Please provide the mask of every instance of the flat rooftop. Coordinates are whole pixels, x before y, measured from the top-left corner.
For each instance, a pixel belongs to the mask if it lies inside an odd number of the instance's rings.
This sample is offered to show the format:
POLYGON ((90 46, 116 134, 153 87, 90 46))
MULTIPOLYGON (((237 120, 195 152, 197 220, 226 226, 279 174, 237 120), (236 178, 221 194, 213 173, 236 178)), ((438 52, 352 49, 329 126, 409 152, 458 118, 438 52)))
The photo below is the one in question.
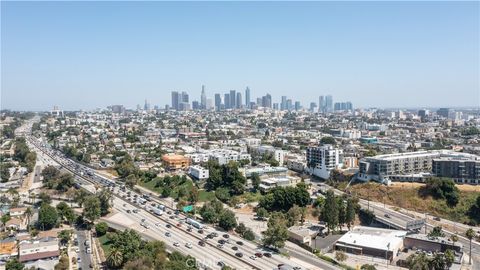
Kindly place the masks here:
POLYGON ((387 246, 390 251, 395 249, 399 244, 403 243, 403 240, 407 233, 406 231, 393 230, 387 229, 369 227, 357 226, 348 232, 339 239, 337 243, 348 245, 371 248, 381 250, 387 250, 387 246))

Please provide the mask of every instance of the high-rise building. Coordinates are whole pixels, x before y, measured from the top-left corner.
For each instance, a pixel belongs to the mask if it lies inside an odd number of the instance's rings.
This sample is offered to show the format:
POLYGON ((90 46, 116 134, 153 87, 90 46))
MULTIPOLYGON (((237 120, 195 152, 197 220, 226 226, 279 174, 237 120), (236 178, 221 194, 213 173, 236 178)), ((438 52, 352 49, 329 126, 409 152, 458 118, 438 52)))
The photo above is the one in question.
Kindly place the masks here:
POLYGON ((272 98, 270 94, 266 94, 266 95, 262 97, 262 107, 271 108, 272 108, 272 98))
POLYGON ((315 102, 311 102, 310 105, 310 110, 311 112, 315 112, 316 110, 317 104, 315 102))
POLYGON ((145 111, 149 111, 150 109, 150 105, 147 100, 146 98, 144 104, 144 109, 145 111))
POLYGON ((334 170, 342 167, 343 163, 343 150, 339 149, 332 145, 324 145, 313 147, 308 147, 306 151, 306 157, 308 166, 308 170, 314 175, 324 179, 329 179, 330 173, 334 170))
POLYGON ((262 98, 257 98, 256 105, 258 106, 262 106, 262 98))
POLYGON ((224 101, 225 109, 230 109, 231 107, 230 100, 231 102, 230 97, 230 96, 227 92, 225 95, 224 93, 224 101))
POLYGON ((179 109, 179 103, 181 102, 181 98, 179 92, 175 91, 172 91, 172 103, 171 105, 172 109, 177 110, 179 109))
POLYGON ((215 108, 216 110, 220 110, 222 102, 221 97, 221 95, 217 93, 216 95, 215 93, 215 108))
POLYGON ((201 109, 206 109, 206 100, 207 100, 205 91, 205 87, 206 86, 202 85, 201 98, 200 103, 201 109))
POLYGON ((331 95, 327 95, 325 98, 325 106, 326 112, 333 112, 333 97, 331 95))
POLYGON ((250 101, 251 103, 250 95, 250 91, 249 87, 246 87, 245 94, 245 104, 248 110, 250 107, 250 101))
POLYGON ((289 111, 293 110, 293 107, 294 109, 293 103, 291 99, 287 99, 286 104, 286 110, 290 110, 289 111))
POLYGON ((441 109, 437 110, 437 115, 444 117, 444 118, 448 118, 450 113, 450 109, 448 108, 439 108, 441 109))
POLYGON ((236 91, 234 90, 230 90, 230 108, 236 108, 236 91))
POLYGON ((241 92, 238 92, 236 95, 236 108, 238 109, 242 108, 242 96, 241 92))
POLYGON ((282 96, 281 99, 280 110, 282 110, 282 111, 287 109, 287 98, 286 96, 282 96))
POLYGON ((273 109, 275 110, 279 110, 279 104, 277 103, 273 103, 273 109))
POLYGON ((321 113, 325 113, 326 109, 325 99, 323 95, 319 97, 319 105, 318 105, 319 107, 318 112, 321 113))
POLYGON ((295 104, 295 110, 297 111, 301 109, 301 105, 300 101, 296 101, 295 104))
POLYGON ((120 114, 124 114, 125 112, 125 107, 122 105, 114 105, 110 106, 110 108, 112 112, 113 113, 120 114))
POLYGON ((197 110, 201 109, 200 105, 201 106, 198 101, 193 101, 192 104, 192 108, 193 110, 197 110))
POLYGON ((189 103, 189 96, 187 92, 183 91, 181 95, 181 102, 188 103, 189 103))

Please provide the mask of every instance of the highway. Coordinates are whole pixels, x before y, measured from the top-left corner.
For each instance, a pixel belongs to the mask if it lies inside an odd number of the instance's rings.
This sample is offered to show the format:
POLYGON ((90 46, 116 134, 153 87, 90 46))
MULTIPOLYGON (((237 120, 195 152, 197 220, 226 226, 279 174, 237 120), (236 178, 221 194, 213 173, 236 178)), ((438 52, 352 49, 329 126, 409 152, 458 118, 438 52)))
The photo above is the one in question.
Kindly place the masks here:
MULTIPOLYGON (((254 243, 249 242, 234 235, 226 233, 211 227, 206 228, 204 233, 200 234, 197 230, 187 231, 187 226, 184 222, 186 217, 181 214, 177 216, 157 216, 143 209, 137 214, 127 212, 127 210, 139 209, 142 205, 137 205, 126 199, 127 189, 124 193, 118 185, 113 185, 113 181, 92 173, 91 169, 67 159, 59 152, 50 148, 37 138, 26 136, 30 146, 49 164, 58 164, 75 175, 78 183, 91 192, 95 193, 98 186, 109 187, 114 196, 113 203, 113 210, 123 214, 134 222, 132 228, 148 234, 159 240, 163 241, 172 249, 193 256, 200 262, 200 266, 207 267, 211 269, 220 269, 220 261, 237 269, 277 269, 280 264, 290 265, 296 269, 306 269, 294 264, 287 258, 266 250, 254 243), (227 234, 229 243, 225 243, 222 247, 218 247, 218 239, 228 240, 222 236, 227 234), (205 235, 214 232, 218 234, 217 238, 205 240, 205 235), (260 257, 255 256, 256 253, 270 253, 270 259, 264 256, 260 257), (207 244, 203 247, 198 244, 202 238, 207 244), (147 229, 139 224, 144 223, 150 225, 147 229), (242 252, 242 257, 235 256, 237 252, 242 252), (187 242, 191 244, 192 248, 186 247, 187 242), (167 224, 171 224, 171 228, 166 228, 167 224), (166 232, 170 232, 171 236, 166 236, 166 232), (184 223, 179 227, 175 226, 180 223, 184 223), (236 243, 242 241, 242 246, 236 243)), ((338 269, 327 264, 323 269, 338 269)), ((157 197, 151 202, 162 203, 157 197)), ((131 194, 135 192, 130 190, 131 194)))

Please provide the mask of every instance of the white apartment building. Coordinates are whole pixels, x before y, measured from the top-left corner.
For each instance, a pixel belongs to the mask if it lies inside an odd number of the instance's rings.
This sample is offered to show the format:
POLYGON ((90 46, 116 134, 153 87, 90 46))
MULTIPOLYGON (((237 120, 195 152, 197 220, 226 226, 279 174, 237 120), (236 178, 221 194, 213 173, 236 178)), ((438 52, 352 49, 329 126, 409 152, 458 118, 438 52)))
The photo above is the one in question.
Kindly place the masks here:
POLYGON ((228 162, 233 161, 247 160, 251 161, 251 157, 250 154, 227 149, 215 149, 213 150, 205 150, 201 152, 194 153, 186 155, 188 157, 192 160, 192 163, 196 164, 208 162, 210 160, 215 160, 221 165, 227 164, 228 162))
POLYGON ((272 154, 275 160, 278 161, 280 166, 281 166, 285 163, 284 162, 286 151, 280 149, 276 149, 275 147, 268 145, 260 145, 262 146, 253 147, 252 150, 257 152, 258 153, 263 155, 263 154, 267 153, 272 154))
POLYGON ((19 261, 22 262, 32 261, 42 259, 57 257, 60 255, 59 244, 57 238, 53 239, 47 239, 40 241, 21 243, 19 247, 19 261))
POLYGON ((306 154, 307 162, 307 171, 312 174, 316 176, 324 179, 328 179, 332 170, 341 168, 343 165, 343 150, 336 148, 332 145, 321 145, 323 146, 309 147, 308 146, 306 154))
POLYGON ((189 175, 196 179, 200 180, 204 180, 209 178, 209 170, 198 165, 193 165, 195 166, 190 166, 188 171, 189 175))

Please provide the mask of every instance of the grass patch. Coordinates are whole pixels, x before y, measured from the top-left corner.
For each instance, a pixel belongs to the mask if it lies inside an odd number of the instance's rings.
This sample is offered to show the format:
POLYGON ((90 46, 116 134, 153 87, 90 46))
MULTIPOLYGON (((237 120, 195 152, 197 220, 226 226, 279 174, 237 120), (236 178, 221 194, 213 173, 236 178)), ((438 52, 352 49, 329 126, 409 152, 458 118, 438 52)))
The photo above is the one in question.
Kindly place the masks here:
POLYGON ((101 245, 105 255, 105 257, 109 257, 108 256, 110 252, 112 243, 110 242, 105 233, 105 235, 102 236, 98 238, 99 241, 101 245))
POLYGON ((240 202, 245 203, 257 202, 261 199, 263 195, 258 191, 256 192, 245 192, 244 194, 237 196, 240 202))
POLYGON ((463 223, 467 222, 470 220, 467 214, 470 208, 474 203, 478 195, 478 192, 472 191, 460 191, 459 203, 454 207, 450 207, 447 205, 445 200, 435 200, 430 196, 422 197, 419 192, 422 186, 418 185, 384 186, 386 185, 370 182, 369 183, 357 184, 350 186, 351 193, 361 198, 370 200, 391 205, 418 212, 427 212, 435 216, 463 223))
POLYGON ((201 202, 205 202, 213 200, 215 197, 215 192, 213 191, 200 190, 199 193, 199 201, 201 202))

